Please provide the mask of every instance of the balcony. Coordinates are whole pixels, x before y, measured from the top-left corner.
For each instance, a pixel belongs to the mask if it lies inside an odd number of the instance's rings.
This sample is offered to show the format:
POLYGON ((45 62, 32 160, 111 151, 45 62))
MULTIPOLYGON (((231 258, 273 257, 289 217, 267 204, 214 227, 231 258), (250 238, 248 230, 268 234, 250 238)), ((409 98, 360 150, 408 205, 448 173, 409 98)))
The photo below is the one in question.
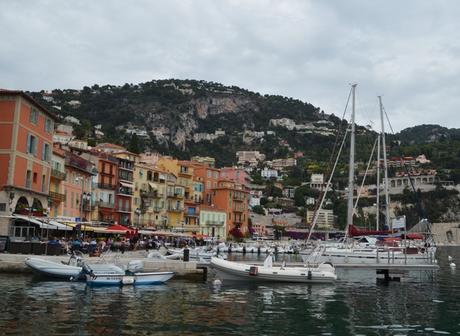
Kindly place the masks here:
POLYGON ((244 195, 238 194, 234 194, 233 196, 233 200, 240 201, 244 201, 245 198, 244 195))
POLYGON ((184 210, 184 208, 182 207, 168 207, 168 211, 173 212, 183 212, 184 210))
POLYGON ((120 187, 120 188, 116 190, 118 191, 116 193, 119 195, 125 195, 132 196, 133 194, 133 193, 132 189, 124 187, 120 187))
POLYGON ((66 173, 61 171, 57 169, 52 169, 51 172, 51 177, 61 180, 65 180, 66 178, 66 173))
POLYGON ((160 212, 165 208, 158 206, 154 206, 153 209, 154 212, 160 212))
POLYGON ((108 208, 113 209, 115 206, 115 204, 113 203, 99 201, 98 203, 97 201, 97 205, 100 207, 104 208, 108 208))
POLYGON ((110 190, 114 190, 116 189, 116 185, 102 183, 98 183, 97 186, 97 188, 102 189, 110 190))
POLYGON ((163 196, 156 190, 147 191, 141 190, 141 191, 141 197, 150 198, 160 198, 163 196))
POLYGON ((131 213, 131 211, 130 207, 117 207, 116 210, 118 212, 131 213))
POLYGON ((224 222, 222 221, 205 221, 205 225, 208 226, 223 226, 224 224, 224 222))
POLYGON ((49 194, 50 198, 54 201, 62 202, 66 200, 66 196, 67 195, 56 192, 54 192, 50 191, 49 194))

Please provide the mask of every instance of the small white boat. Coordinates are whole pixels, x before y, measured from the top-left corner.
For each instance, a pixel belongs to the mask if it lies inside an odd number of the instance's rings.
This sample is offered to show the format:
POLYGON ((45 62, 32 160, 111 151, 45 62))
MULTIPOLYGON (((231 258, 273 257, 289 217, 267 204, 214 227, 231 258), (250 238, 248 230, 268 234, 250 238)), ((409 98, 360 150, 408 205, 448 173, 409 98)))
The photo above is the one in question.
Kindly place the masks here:
POLYGON ((334 267, 329 263, 325 263, 321 264, 316 267, 285 267, 287 266, 275 267, 272 264, 272 256, 268 256, 265 261, 263 266, 245 264, 229 261, 214 257, 211 260, 211 265, 216 271, 219 277, 225 280, 261 282, 281 282, 304 283, 329 283, 334 282, 337 278, 334 267))
POLYGON ((54 278, 59 278, 68 280, 73 277, 74 278, 78 277, 82 270, 82 266, 74 265, 69 265, 55 262, 44 259, 31 257, 33 258, 25 258, 25 264, 34 271, 34 273, 44 276, 54 278))
POLYGON ((82 273, 85 273, 87 284, 91 286, 113 286, 136 285, 154 285, 163 284, 174 276, 174 272, 140 272, 122 271, 116 274, 99 272, 95 271, 88 266, 84 264, 82 273))
MULTIPOLYGON (((25 259, 25 264, 33 270, 36 274, 47 277, 69 280, 73 279, 76 280, 83 280, 84 276, 82 274, 83 266, 83 262, 79 257, 73 258, 72 256, 68 264, 55 262, 40 258, 31 257, 25 259)), ((96 273, 115 274, 125 272, 119 267, 112 264, 92 264, 88 266, 96 273)))

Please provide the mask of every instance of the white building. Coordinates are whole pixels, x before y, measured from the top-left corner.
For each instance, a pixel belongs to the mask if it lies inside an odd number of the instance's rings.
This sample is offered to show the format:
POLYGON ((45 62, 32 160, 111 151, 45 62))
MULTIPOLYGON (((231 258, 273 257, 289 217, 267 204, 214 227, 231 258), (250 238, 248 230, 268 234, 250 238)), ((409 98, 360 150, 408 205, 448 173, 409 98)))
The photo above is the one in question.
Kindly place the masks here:
MULTIPOLYGON (((324 230, 328 230, 333 229, 334 224, 335 222, 335 218, 333 210, 320 209, 318 213, 318 217, 316 223, 316 228, 324 230)), ((307 211, 307 223, 312 223, 314 214, 314 211, 308 210, 307 211)))
POLYGON ((266 167, 264 167, 261 171, 261 177, 268 179, 274 178, 278 178, 278 171, 274 169, 270 169, 266 167))
POLYGON ((238 160, 238 164, 244 165, 242 164, 248 163, 251 165, 256 166, 258 162, 264 161, 266 156, 258 151, 237 151, 236 154, 238 160))
POLYGON ((221 240, 226 240, 227 236, 226 235, 226 223, 227 215, 225 210, 221 210, 213 207, 201 205, 200 210, 200 215, 199 219, 200 227, 200 233, 207 236, 211 237, 215 237, 221 240))
POLYGON ((80 123, 79 119, 76 118, 71 116, 68 116, 64 118, 64 121, 70 123, 78 125, 80 125, 80 123))

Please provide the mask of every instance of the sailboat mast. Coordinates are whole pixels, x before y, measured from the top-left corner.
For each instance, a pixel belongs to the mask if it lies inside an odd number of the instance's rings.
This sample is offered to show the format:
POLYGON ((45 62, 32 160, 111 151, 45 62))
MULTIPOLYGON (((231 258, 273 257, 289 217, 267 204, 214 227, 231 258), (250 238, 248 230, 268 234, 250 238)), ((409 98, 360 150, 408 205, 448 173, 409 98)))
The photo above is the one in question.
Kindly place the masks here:
POLYGON ((382 100, 381 96, 378 96, 380 108, 381 128, 382 146, 384 165, 384 182, 385 204, 385 220, 386 226, 392 230, 392 226, 390 223, 389 206, 389 202, 388 179, 388 174, 387 157, 386 153, 385 132, 384 124, 383 107, 382 100))
POLYGON ((377 181, 376 185, 377 189, 376 194, 376 208, 377 212, 376 219, 376 230, 379 230, 379 226, 380 208, 380 149, 381 143, 380 145, 381 138, 379 133, 377 141, 377 181))
POLYGON ((348 197, 347 220, 347 228, 346 233, 348 233, 348 226, 353 224, 353 218, 354 206, 353 202, 354 190, 354 172, 355 140, 355 93, 357 84, 352 84, 352 105, 351 126, 350 149, 349 166, 348 189, 348 197))

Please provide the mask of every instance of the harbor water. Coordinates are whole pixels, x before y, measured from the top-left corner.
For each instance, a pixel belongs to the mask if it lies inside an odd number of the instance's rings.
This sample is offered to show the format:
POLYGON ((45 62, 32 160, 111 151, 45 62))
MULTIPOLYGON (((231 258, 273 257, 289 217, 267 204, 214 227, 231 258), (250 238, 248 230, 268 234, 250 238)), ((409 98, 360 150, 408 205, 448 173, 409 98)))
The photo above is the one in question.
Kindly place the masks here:
POLYGON ((166 285, 147 287, 88 288, 85 283, 45 281, 26 275, 0 274, 0 334, 5 335, 419 335, 460 334, 460 247, 440 247, 438 253, 440 269, 435 276, 421 281, 393 282, 382 284, 366 277, 357 276, 346 277, 332 285, 278 284, 266 284, 260 285, 224 283, 220 286, 213 284, 212 278, 204 283, 171 279, 166 285), (452 269, 448 264, 448 254, 459 263, 459 270, 452 269))

